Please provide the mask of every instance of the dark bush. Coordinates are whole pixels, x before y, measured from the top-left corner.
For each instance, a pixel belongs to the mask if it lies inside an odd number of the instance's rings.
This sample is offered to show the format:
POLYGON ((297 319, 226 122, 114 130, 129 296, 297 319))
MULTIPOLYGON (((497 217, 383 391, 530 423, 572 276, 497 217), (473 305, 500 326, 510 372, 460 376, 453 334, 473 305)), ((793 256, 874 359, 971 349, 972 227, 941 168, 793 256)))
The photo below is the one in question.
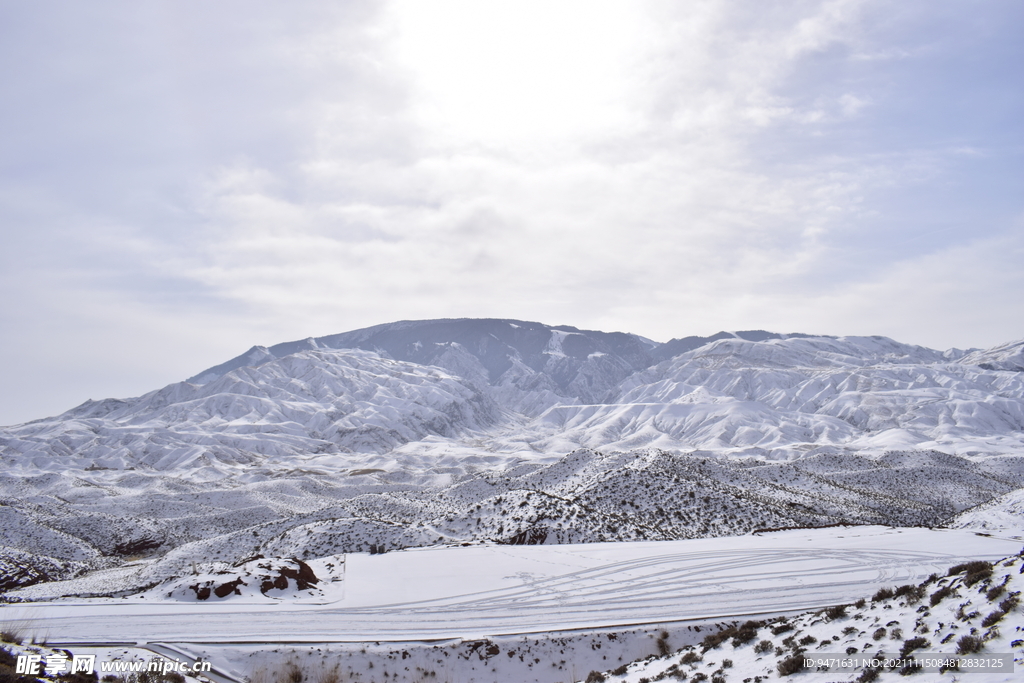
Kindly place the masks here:
POLYGON ((772 651, 774 648, 773 642, 766 640, 761 640, 758 644, 754 646, 754 652, 760 654, 772 651))
POLYGON ((875 641, 879 641, 887 635, 887 632, 885 628, 880 627, 874 632, 872 636, 875 641))
POLYGON ((799 640, 799 644, 804 646, 812 644, 818 641, 814 636, 808 635, 799 640))
POLYGON ((854 603, 854 607, 858 609, 862 609, 866 605, 866 601, 864 598, 860 598, 854 603))
POLYGON ((912 675, 912 674, 919 673, 922 669, 921 665, 916 663, 908 663, 899 669, 899 674, 903 676, 912 675))
POLYGON ((624 664, 611 671, 612 674, 618 676, 624 675, 627 671, 628 665, 624 664))
POLYGON ((775 635, 779 635, 785 632, 793 630, 793 625, 788 622, 783 621, 779 623, 775 626, 771 628, 771 632, 775 635))
POLYGON ((951 576, 962 573, 973 574, 978 572, 987 571, 991 572, 992 568, 991 563, 983 561, 974 561, 961 564, 952 567, 947 571, 947 576, 951 576))
POLYGON ((983 646, 983 641, 978 637, 970 635, 963 635, 957 642, 957 654, 971 654, 979 652, 983 646))
POLYGON ((889 588, 880 588, 872 598, 872 601, 876 602, 889 599, 893 597, 894 593, 893 589, 889 588))
POLYGON ((985 616, 981 623, 982 628, 986 628, 995 624, 1002 620, 1006 613, 1000 610, 996 610, 985 616))
POLYGON ((847 605, 837 605, 826 608, 825 615, 829 620, 834 620, 846 616, 847 605))
POLYGON ((936 606, 940 602, 947 597, 954 594, 954 589, 950 586, 945 586, 934 592, 930 597, 929 602, 932 607, 936 606))
POLYGON ((0 641, 18 645, 22 644, 24 636, 23 630, 18 626, 11 624, 5 624, 0 627, 0 641))
POLYGON ((659 653, 662 657, 669 655, 672 651, 668 641, 669 634, 665 631, 662 631, 656 641, 656 645, 659 653))
POLYGON ((694 651, 691 650, 682 656, 680 663, 685 664, 691 664, 702 660, 702 657, 694 651))
POLYGON ((780 675, 781 676, 787 676, 798 672, 804 669, 804 656, 801 654, 794 654, 777 663, 777 669, 780 675))
POLYGON ((733 647, 737 647, 746 643, 750 642, 756 638, 758 629, 764 622, 757 622, 749 620, 733 631, 732 638, 732 643, 733 647))
POLYGON ((923 637, 915 637, 905 641, 901 647, 900 658, 904 658, 908 654, 914 650, 921 649, 930 645, 930 641, 929 641, 923 637))
POLYGON ((999 609, 1006 613, 1013 611, 1018 605, 1020 600, 1019 595, 1016 591, 1010 594, 1003 600, 999 604, 999 609))
POLYGON ((701 640, 701 645, 705 652, 711 649, 717 648, 720 644, 728 639, 731 634, 726 632, 731 629, 726 629, 724 630, 708 634, 701 640))
POLYGON ((601 673, 597 671, 591 671, 588 675, 586 679, 585 683, 603 683, 607 678, 601 673))
POLYGON ((924 597, 926 591, 922 586, 910 585, 909 584, 898 587, 894 592, 894 597, 906 597, 908 604, 914 604, 924 597))
POLYGON ((881 672, 879 668, 866 668, 857 679, 857 683, 871 683, 877 679, 881 672))
POLYGON ((991 602, 995 600, 1001 596, 1005 591, 1006 587, 1005 583, 994 586, 987 590, 985 594, 987 599, 991 602))

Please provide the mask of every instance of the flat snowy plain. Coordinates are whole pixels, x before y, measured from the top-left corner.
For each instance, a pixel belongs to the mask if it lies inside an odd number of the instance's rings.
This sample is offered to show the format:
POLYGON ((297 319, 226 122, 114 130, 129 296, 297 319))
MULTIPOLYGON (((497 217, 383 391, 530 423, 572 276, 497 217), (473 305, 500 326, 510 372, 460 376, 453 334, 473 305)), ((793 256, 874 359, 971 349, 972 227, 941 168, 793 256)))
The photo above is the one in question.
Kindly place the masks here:
MULTIPOLYGON (((735 617, 812 609, 869 596, 877 587, 916 583, 961 561, 1006 557, 1021 550, 1019 537, 982 536, 970 531, 872 526, 786 531, 734 537, 677 541, 510 547, 426 548, 377 555, 353 554, 346 556, 344 579, 324 592, 329 601, 316 605, 255 598, 230 600, 217 604, 163 601, 150 593, 144 598, 61 601, 31 604, 31 627, 47 634, 52 642, 77 643, 134 640, 149 642, 330 642, 409 641, 492 636, 735 617)), ((1 621, 17 621, 24 608, 11 604, 0 608, 1 621)))

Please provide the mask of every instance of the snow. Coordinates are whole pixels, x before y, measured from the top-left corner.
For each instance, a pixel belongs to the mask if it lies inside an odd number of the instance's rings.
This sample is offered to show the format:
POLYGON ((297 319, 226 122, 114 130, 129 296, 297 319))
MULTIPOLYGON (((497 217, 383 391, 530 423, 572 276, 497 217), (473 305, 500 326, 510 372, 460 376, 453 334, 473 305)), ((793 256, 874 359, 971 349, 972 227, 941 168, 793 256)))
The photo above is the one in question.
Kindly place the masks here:
MULTIPOLYGON (((819 337, 748 332, 684 339, 672 347, 631 335, 554 329, 537 322, 405 321, 339 335, 253 349, 196 377, 132 399, 90 401, 59 416, 0 429, 1 569, 8 600, 30 600, 50 639, 72 642, 138 639, 160 641, 353 643, 382 642, 380 651, 337 650, 349 666, 405 660, 396 648, 413 640, 441 639, 448 645, 421 645, 412 656, 424 668, 438 656, 480 665, 465 681, 498 671, 491 646, 517 657, 502 667, 509 680, 564 681, 580 659, 556 660, 558 650, 604 647, 601 657, 634 658, 650 653, 652 635, 664 627, 677 645, 693 644, 697 626, 753 615, 770 616, 852 601, 887 585, 916 583, 956 562, 1013 555, 1024 537, 1024 340, 982 350, 941 352, 880 337, 819 337), (906 528, 854 525, 749 534, 754 529, 852 524, 907 524, 906 528), (554 660, 546 677, 528 663, 529 648, 554 660), (690 349, 667 360, 659 348, 690 349), (374 544, 390 552, 354 552, 374 544)), ((734 655, 734 672, 774 671, 743 648, 734 655)), ((657 674, 652 665, 631 667, 623 682, 657 674)), ((821 641, 824 631, 809 616, 803 628, 821 641)), ((13 618, 16 607, 0 605, 0 623, 13 618)), ((899 613, 910 629, 917 617, 899 613)))
MULTIPOLYGON (((850 601, 881 586, 918 581, 959 561, 1003 557, 1020 549, 1020 540, 949 530, 838 527, 827 529, 785 531, 736 537, 659 542, 417 549, 374 555, 358 553, 345 555, 343 579, 338 572, 329 582, 342 585, 318 589, 320 600, 278 600, 251 591, 234 599, 212 603, 181 602, 177 586, 207 579, 213 572, 200 573, 131 597, 34 603, 35 621, 45 627, 53 640, 71 642, 119 640, 128 632, 148 641, 265 641, 271 632, 274 640, 363 642, 459 638, 600 628, 647 623, 720 619, 742 615, 789 612, 850 601)), ((11 593, 11 597, 41 596, 44 584, 11 593)))

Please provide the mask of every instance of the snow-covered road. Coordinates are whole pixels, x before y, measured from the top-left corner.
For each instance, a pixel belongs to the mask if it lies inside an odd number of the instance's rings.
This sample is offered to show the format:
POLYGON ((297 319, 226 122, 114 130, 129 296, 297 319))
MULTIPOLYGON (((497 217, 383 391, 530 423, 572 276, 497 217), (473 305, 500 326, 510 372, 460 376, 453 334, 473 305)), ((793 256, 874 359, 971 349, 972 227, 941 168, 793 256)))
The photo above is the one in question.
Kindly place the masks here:
MULTIPOLYGON (((1021 540, 981 536, 965 531, 860 527, 778 532, 761 535, 684 541, 512 547, 502 546, 410 550, 379 555, 348 555, 343 592, 335 602, 322 605, 229 601, 218 604, 126 600, 36 604, 31 607, 34 629, 47 633, 51 641, 243 642, 398 641, 476 637, 738 616, 816 608, 870 597, 877 587, 916 583, 963 560, 999 558, 1019 552, 1021 540)), ((0 609, 0 620, 16 617, 17 605, 0 609)))

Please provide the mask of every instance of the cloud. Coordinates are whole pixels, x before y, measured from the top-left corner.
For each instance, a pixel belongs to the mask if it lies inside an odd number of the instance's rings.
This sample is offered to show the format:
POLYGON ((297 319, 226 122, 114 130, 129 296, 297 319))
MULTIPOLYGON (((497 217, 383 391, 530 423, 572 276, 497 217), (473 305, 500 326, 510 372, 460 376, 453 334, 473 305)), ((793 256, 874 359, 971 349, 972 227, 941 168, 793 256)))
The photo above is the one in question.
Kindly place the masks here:
POLYGON ((336 332, 404 317, 505 316, 637 332, 657 339, 743 327, 889 334, 936 346, 992 344, 1021 334, 983 301, 1003 301, 1004 272, 1019 214, 1020 155, 1010 128, 987 125, 986 102, 1011 122, 1021 100, 997 96, 1007 81, 948 70, 965 43, 981 64, 1007 59, 1012 34, 916 3, 896 13, 875 0, 818 1, 771 7, 719 0, 693 2, 425 3, 398 1, 384 4, 299 2, 283 9, 267 3, 140 3, 130 11, 102 2, 64 12, 5 8, 2 85, 19 105, 0 114, 5 131, 0 204, 4 243, 2 284, 19 294, 0 310, 12 322, 2 355, 31 359, 15 388, 92 363, 98 377, 139 378, 107 383, 110 393, 135 393, 195 372, 251 345, 336 332), (126 374, 103 334, 182 359, 147 374, 145 352, 126 374), (67 328, 83 355, 55 366, 48 336, 67 328), (948 292, 934 268, 955 268, 971 295, 948 292), (953 54, 942 38, 951 25, 969 27, 953 54), (946 114, 956 90, 979 105, 946 114), (935 314, 949 298, 961 303, 942 318, 935 314), (962 340, 966 329, 977 330, 979 341, 962 340))

